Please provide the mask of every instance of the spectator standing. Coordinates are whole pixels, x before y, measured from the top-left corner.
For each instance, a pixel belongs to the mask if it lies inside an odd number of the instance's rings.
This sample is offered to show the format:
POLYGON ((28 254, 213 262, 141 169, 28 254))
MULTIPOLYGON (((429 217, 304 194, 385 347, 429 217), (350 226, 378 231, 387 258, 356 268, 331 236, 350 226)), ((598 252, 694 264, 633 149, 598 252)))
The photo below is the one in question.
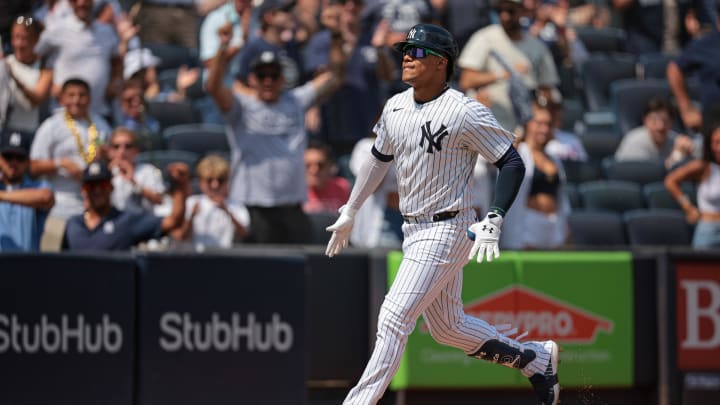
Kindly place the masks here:
MULTIPOLYGON (((305 81, 302 58, 300 49, 295 41, 293 33, 295 26, 294 16, 291 12, 295 2, 290 0, 264 0, 257 9, 257 13, 260 24, 260 30, 259 35, 250 39, 239 56, 237 82, 242 86, 248 86, 248 76, 251 70, 251 63, 261 54, 267 51, 275 52, 280 56, 286 88, 294 88, 305 81)), ((230 51, 234 50, 228 45, 230 51)))
POLYGON ((652 161, 664 164, 667 170, 684 160, 691 157, 695 149, 694 141, 688 136, 679 134, 672 130, 672 107, 667 100, 659 98, 650 99, 643 114, 643 125, 632 130, 624 136, 615 153, 615 159, 619 161, 652 161))
POLYGON ((63 84, 60 95, 60 102, 64 109, 57 112, 42 123, 36 132, 30 151, 32 176, 46 176, 55 193, 55 204, 50 213, 45 231, 44 249, 58 248, 65 221, 71 216, 82 212, 83 206, 80 194, 80 183, 82 172, 86 165, 100 157, 100 145, 104 143, 112 130, 102 117, 89 111, 90 99, 90 89, 87 83, 79 79, 69 79, 63 84))
POLYGON ((350 185, 347 179, 343 177, 335 175, 337 168, 333 159, 331 150, 329 146, 316 140, 311 140, 309 143, 304 155, 306 175, 306 179, 308 187, 308 198, 303 206, 303 210, 307 213, 336 213, 341 206, 346 203, 350 192, 350 185))
POLYGON ((510 96, 510 80, 518 79, 523 92, 555 88, 559 82, 558 74, 551 54, 546 46, 539 40, 523 31, 519 20, 524 9, 522 0, 500 0, 496 7, 501 23, 485 27, 473 34, 460 54, 458 65, 462 70, 458 83, 462 89, 482 95, 486 92, 489 99, 489 106, 503 128, 513 131, 519 123, 515 110, 518 106, 513 106, 513 101, 510 96))
POLYGON ((80 78, 87 82, 91 91, 91 100, 90 111, 109 118, 111 111, 107 101, 116 95, 122 79, 123 61, 124 54, 121 49, 126 49, 127 43, 135 32, 127 31, 124 38, 118 39, 113 26, 95 21, 92 11, 93 7, 93 0, 69 0, 73 13, 51 25, 43 31, 35 48, 35 52, 48 60, 53 70, 53 94, 58 96, 61 84, 71 78, 80 78))
POLYGON ((720 17, 716 28, 699 39, 689 43, 676 59, 668 64, 667 77, 678 107, 681 118, 686 128, 693 131, 700 131, 704 120, 708 123, 713 122, 714 118, 708 115, 712 111, 716 111, 720 104, 720 60, 717 56, 720 52, 720 17), (692 77, 696 77, 701 85, 699 89, 699 98, 701 109, 697 108, 690 96, 687 85, 687 80, 692 77))
POLYGON ((0 238, 0 252, 15 251, 38 251, 47 215, 54 203, 53 193, 46 181, 39 179, 32 179, 29 175, 29 162, 28 153, 29 139, 16 132, 6 132, 6 136, 2 137, 0 164, 0 238))
POLYGON ((319 138, 330 145, 339 155, 350 153, 356 142, 367 135, 367 128, 371 126, 376 118, 385 97, 381 87, 383 83, 392 80, 396 74, 395 62, 388 54, 390 50, 385 45, 385 38, 388 34, 389 24, 385 21, 374 27, 368 25, 369 20, 361 20, 363 1, 357 0, 349 0, 328 6, 336 10, 334 18, 325 18, 326 28, 316 34, 309 40, 306 50, 306 70, 315 75, 320 74, 327 69, 330 57, 331 44, 334 38, 339 38, 343 43, 343 57, 347 59, 344 81, 338 90, 320 105, 321 116, 319 128, 310 128, 313 132, 317 131, 319 138))
POLYGON ((566 183, 565 173, 561 161, 547 154, 547 145, 553 137, 552 116, 549 108, 534 104, 533 109, 533 118, 526 124, 523 138, 517 147, 526 169, 524 179, 516 198, 519 204, 513 204, 508 215, 501 241, 505 248, 518 249, 554 249, 564 245, 568 235, 567 217, 570 211, 569 201, 563 189, 566 183))
POLYGON ((117 250, 127 250, 141 242, 159 237, 181 226, 185 208, 185 200, 189 186, 189 171, 186 164, 181 163, 170 165, 167 170, 175 185, 171 192, 173 203, 172 211, 168 216, 161 218, 145 211, 122 211, 113 206, 111 201, 112 187, 112 174, 104 162, 96 161, 86 167, 82 175, 82 192, 85 209, 83 214, 71 217, 68 221, 63 240, 63 250, 79 251, 98 250, 102 251, 117 250))
POLYGON ((32 17, 20 16, 15 19, 11 29, 11 44, 13 53, 4 58, 4 63, 0 69, 0 92, 5 92, 7 98, 7 105, 0 105, 0 128, 8 128, 28 132, 34 132, 47 114, 47 102, 50 95, 52 80, 52 71, 42 66, 41 61, 35 53, 34 48, 43 29, 43 25, 32 17))
POLYGON ((250 222, 250 215, 246 207, 228 201, 229 191, 230 165, 225 159, 217 155, 209 155, 200 160, 197 166, 196 172, 202 194, 188 197, 186 203, 186 215, 182 226, 177 230, 173 232, 174 239, 190 241, 195 251, 202 251, 208 248, 230 248, 234 243, 246 240, 249 236, 250 222))
POLYGON ((162 204, 165 190, 164 180, 161 170, 151 164, 146 163, 136 164, 135 160, 140 150, 137 135, 130 129, 123 127, 118 127, 112 133, 108 142, 107 153, 109 160, 108 166, 113 174, 112 183, 113 188, 112 197, 112 204, 120 210, 131 211, 139 210, 153 212, 156 206, 162 204))
POLYGON ((703 154, 701 159, 694 160, 677 168, 668 174, 665 179, 665 186, 682 208, 689 223, 696 224, 692 244, 696 248, 720 247, 720 120, 709 126, 703 141, 703 154), (693 204, 690 198, 682 191, 681 184, 686 181, 698 182, 697 193, 697 207, 693 204))
MULTIPOLYGON (((206 88, 224 114, 228 127, 228 139, 232 152, 232 182, 229 201, 247 206, 252 223, 251 240, 260 243, 302 243, 306 240, 310 222, 301 207, 307 196, 303 156, 307 143, 304 115, 317 99, 325 96, 337 86, 339 80, 335 68, 292 90, 285 90, 282 59, 278 53, 263 52, 254 61, 247 81, 254 93, 234 92, 222 83, 229 56, 226 52, 231 36, 230 29, 220 29, 221 46, 212 64, 206 88)), ((334 46, 340 46, 339 40, 334 46)))

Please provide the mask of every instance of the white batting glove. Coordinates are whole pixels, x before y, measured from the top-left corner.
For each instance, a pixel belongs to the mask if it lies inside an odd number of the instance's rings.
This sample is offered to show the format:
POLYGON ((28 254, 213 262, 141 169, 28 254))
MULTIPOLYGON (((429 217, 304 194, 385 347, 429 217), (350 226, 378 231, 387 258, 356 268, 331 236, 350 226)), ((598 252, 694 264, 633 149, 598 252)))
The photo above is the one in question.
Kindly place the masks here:
POLYGON ((331 225, 326 228, 326 230, 333 233, 329 241, 325 252, 327 256, 332 257, 340 252, 344 248, 348 246, 350 233, 354 223, 354 218, 357 210, 349 208, 345 205, 339 208, 340 215, 334 224, 331 225))
POLYGON ((468 236, 474 243, 469 255, 469 259, 473 259, 477 254, 477 262, 482 264, 484 256, 489 262, 499 257, 500 253, 498 244, 501 232, 500 229, 503 221, 503 217, 495 213, 488 213, 483 220, 470 226, 467 231, 468 236))

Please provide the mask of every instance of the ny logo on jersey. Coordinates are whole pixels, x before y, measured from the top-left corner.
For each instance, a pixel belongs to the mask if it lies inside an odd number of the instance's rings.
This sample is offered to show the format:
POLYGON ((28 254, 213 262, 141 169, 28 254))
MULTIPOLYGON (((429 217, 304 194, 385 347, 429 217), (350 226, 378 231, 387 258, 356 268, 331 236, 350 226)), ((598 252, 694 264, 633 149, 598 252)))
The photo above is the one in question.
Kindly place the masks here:
POLYGON ((442 150, 441 142, 443 138, 449 134, 445 125, 441 124, 440 128, 436 132, 431 132, 430 125, 432 121, 428 121, 421 127, 422 133, 422 137, 419 146, 423 147, 426 140, 428 141, 427 153, 434 153, 435 150, 438 151, 442 150))

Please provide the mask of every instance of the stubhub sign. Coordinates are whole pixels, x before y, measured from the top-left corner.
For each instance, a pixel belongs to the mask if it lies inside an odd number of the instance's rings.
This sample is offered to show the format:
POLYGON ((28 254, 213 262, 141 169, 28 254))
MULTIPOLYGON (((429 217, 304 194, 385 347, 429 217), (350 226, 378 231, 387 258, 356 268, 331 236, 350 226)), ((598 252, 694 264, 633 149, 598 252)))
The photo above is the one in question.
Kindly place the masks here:
POLYGON ((139 285, 140 319, 138 405, 181 404, 305 404, 305 260, 303 256, 278 258, 224 255, 181 256, 156 254, 139 257, 141 279, 139 285))

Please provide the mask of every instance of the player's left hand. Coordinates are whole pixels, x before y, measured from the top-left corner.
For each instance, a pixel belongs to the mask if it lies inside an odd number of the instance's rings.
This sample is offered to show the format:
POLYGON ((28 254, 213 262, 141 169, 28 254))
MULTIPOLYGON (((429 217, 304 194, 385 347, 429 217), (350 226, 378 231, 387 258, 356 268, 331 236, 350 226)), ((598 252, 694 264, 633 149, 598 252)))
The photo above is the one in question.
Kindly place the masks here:
POLYGON ((501 232, 500 229, 503 221, 503 217, 495 213, 489 213, 483 220, 470 226, 467 231, 468 236, 474 243, 469 255, 469 259, 473 259, 477 254, 477 262, 482 264, 484 256, 489 262, 499 257, 500 253, 498 244, 501 232))
POLYGON ((344 248, 348 246, 350 233, 354 223, 355 210, 344 205, 339 209, 340 215, 334 224, 331 225, 326 228, 326 230, 333 233, 329 241, 325 252, 327 256, 332 257, 340 252, 344 248))

